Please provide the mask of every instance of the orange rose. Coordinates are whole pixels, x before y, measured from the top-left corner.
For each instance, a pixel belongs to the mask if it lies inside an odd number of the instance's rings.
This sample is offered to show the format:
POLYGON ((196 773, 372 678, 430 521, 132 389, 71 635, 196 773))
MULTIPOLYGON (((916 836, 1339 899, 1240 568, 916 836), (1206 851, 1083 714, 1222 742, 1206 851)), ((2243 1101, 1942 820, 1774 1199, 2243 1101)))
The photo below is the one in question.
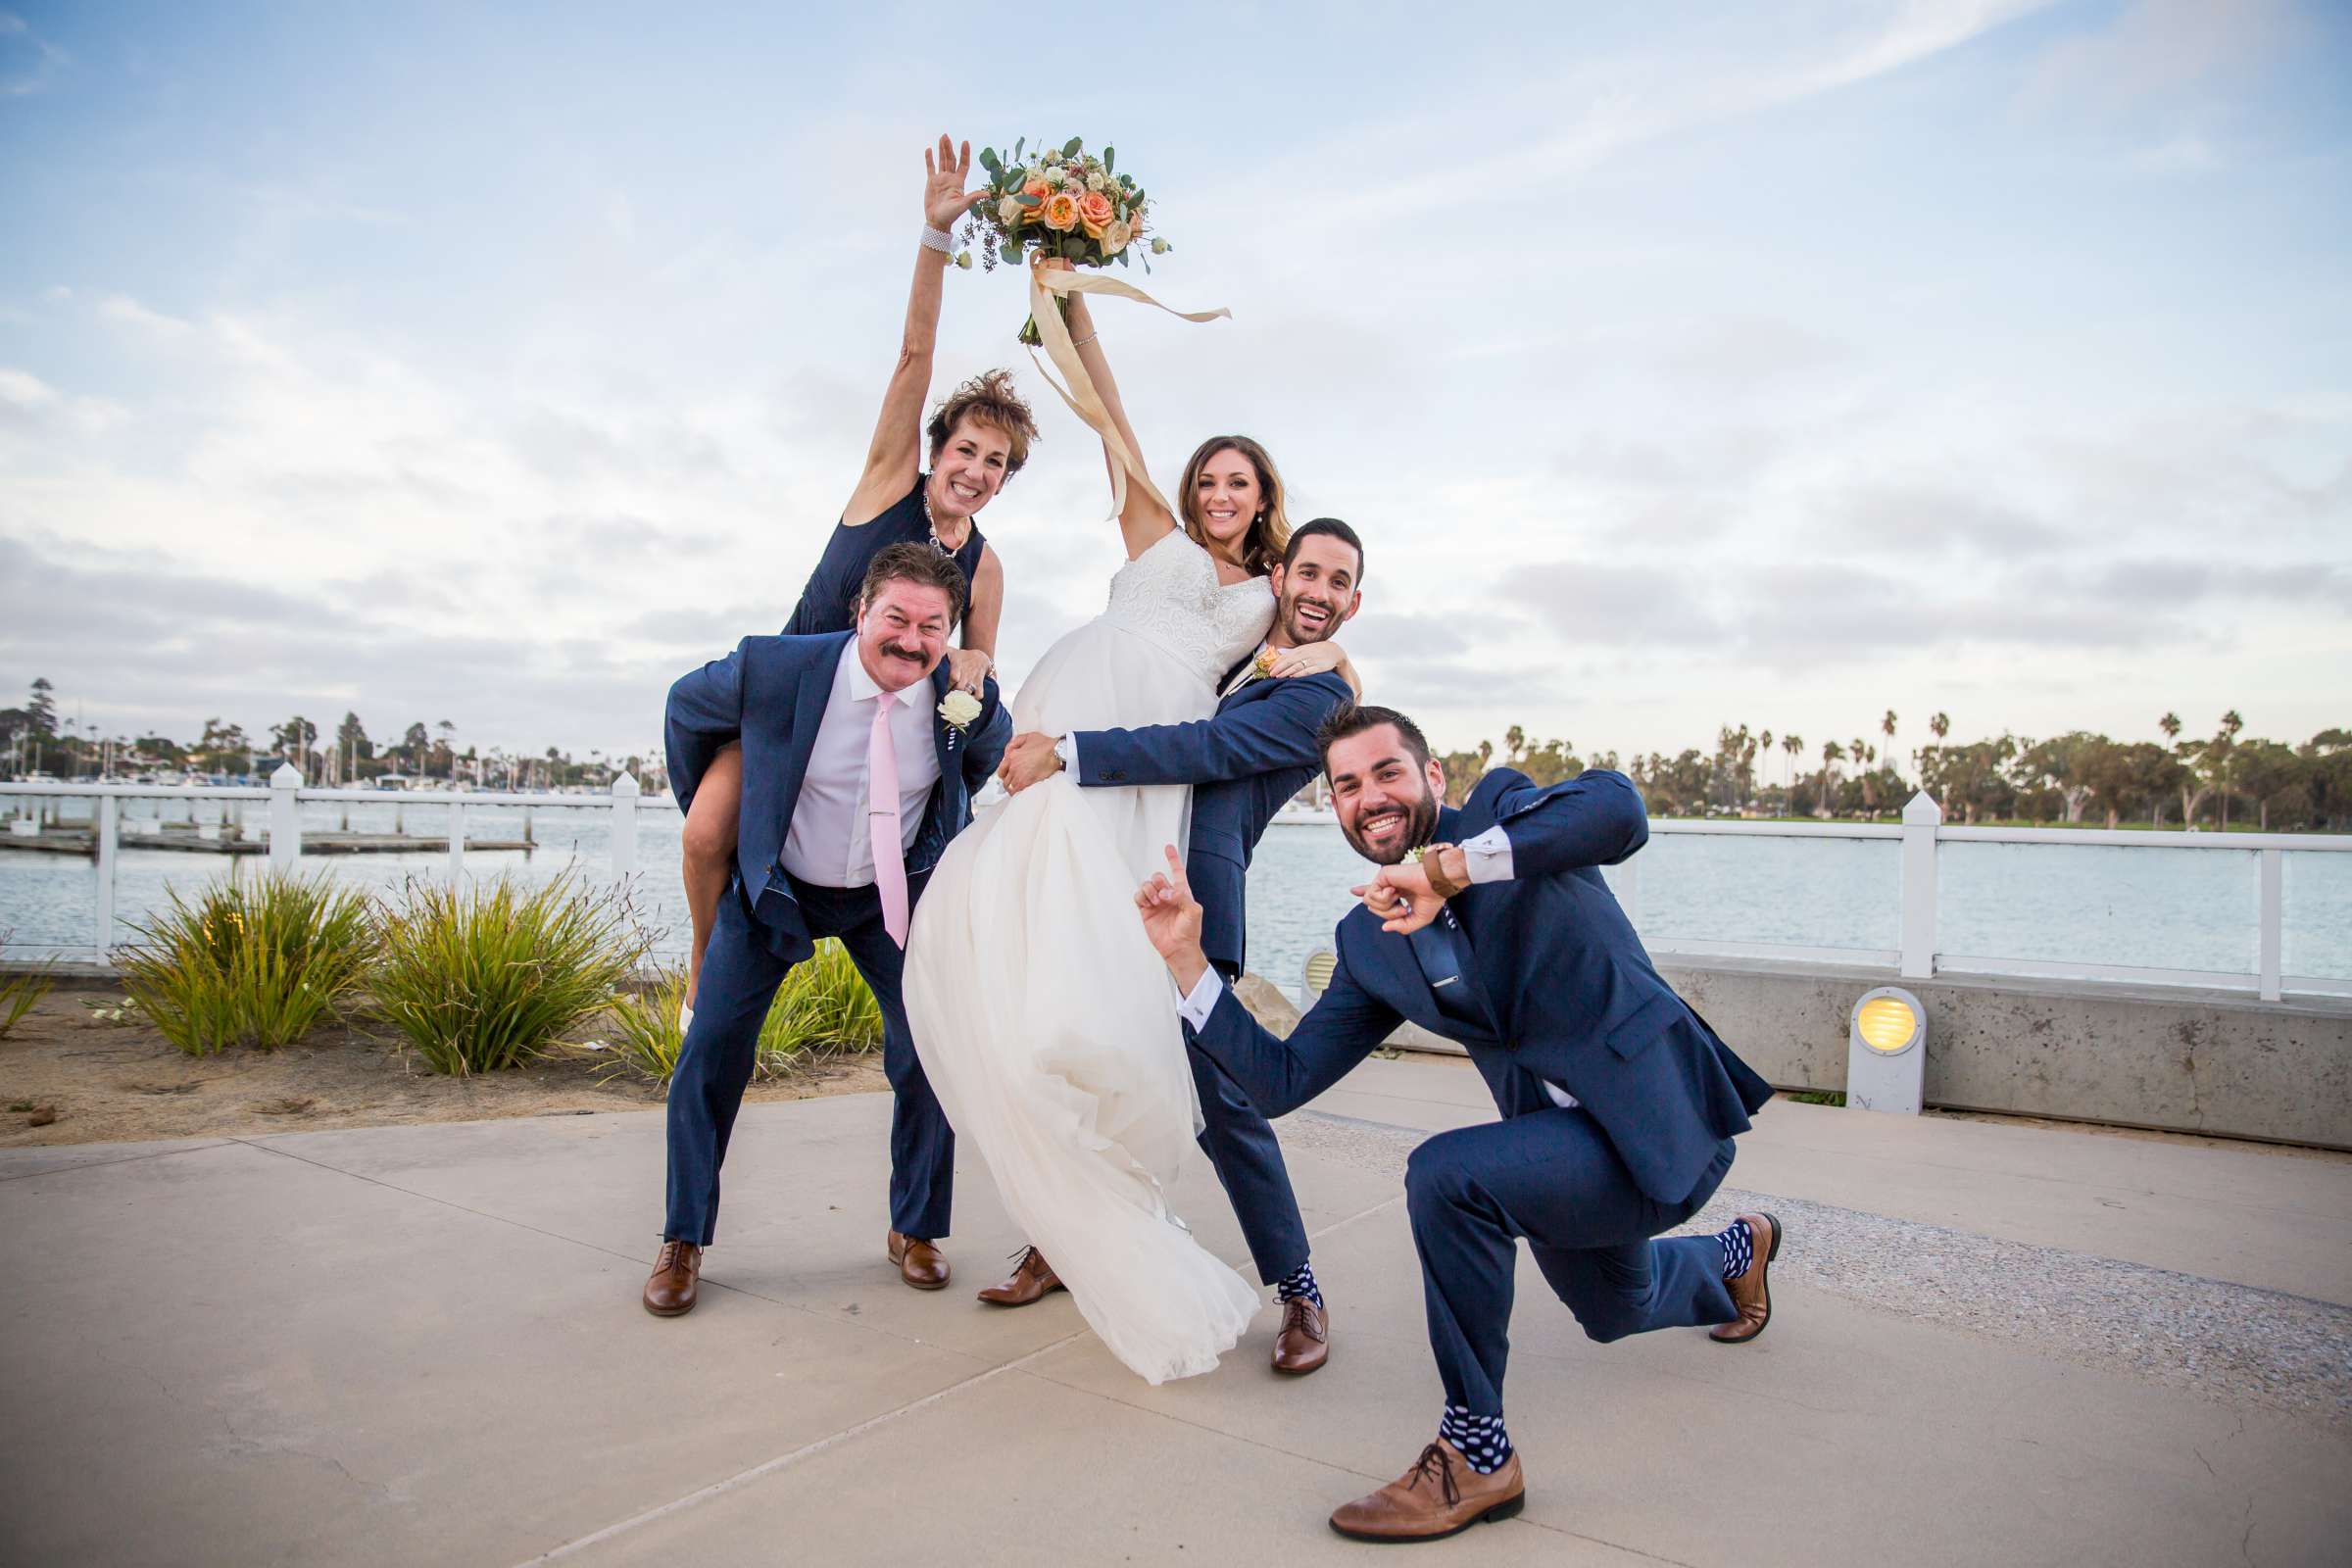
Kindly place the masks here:
POLYGON ((1102 192, 1089 192, 1078 200, 1079 219, 1089 236, 1098 239, 1102 238, 1105 227, 1114 220, 1114 207, 1109 198, 1102 192))
POLYGON ((1077 199, 1065 190, 1050 196, 1039 211, 1043 221, 1049 227, 1065 233, 1077 227, 1080 220, 1080 205, 1077 199))

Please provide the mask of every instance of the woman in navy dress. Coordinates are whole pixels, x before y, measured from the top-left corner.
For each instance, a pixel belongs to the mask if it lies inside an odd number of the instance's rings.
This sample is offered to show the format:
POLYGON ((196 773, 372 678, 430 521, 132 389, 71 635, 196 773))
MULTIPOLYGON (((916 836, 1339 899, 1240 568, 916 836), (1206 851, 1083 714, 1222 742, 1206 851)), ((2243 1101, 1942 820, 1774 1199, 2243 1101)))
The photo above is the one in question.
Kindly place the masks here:
MULTIPOLYGON (((915 265, 902 345, 858 482, 784 632, 791 635, 846 631, 855 625, 858 594, 872 559, 888 545, 923 540, 957 564, 968 587, 961 647, 947 654, 953 683, 976 695, 991 669, 1004 598, 1003 566, 974 524, 975 516, 1024 463, 1037 433, 1031 412, 1014 391, 1009 371, 993 370, 962 384, 924 419, 949 249, 948 234, 979 195, 963 192, 970 165, 969 143, 956 150, 943 135, 935 153, 926 149, 925 230, 915 265), (927 437, 929 472, 921 470, 927 437)), ((741 752, 732 746, 715 760, 693 799, 683 831, 683 874, 693 928, 688 999, 691 1007, 707 944, 734 856, 741 788, 741 752)))

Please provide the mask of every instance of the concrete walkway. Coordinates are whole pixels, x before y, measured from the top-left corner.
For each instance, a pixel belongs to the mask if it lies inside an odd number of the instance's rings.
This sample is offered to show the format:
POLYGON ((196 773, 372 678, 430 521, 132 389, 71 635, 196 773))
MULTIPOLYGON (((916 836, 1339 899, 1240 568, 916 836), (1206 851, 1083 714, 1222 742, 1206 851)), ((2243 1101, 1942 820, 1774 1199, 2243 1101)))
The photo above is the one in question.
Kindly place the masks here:
MULTIPOLYGON (((0 1562, 75 1563, 1309 1563, 1366 1560, 1323 1524, 1331 1507, 1399 1473, 1430 1435, 1439 1404, 1398 1173, 1416 1133, 1492 1116, 1482 1084, 1465 1062, 1372 1062, 1282 1130, 1334 1309, 1335 1357, 1322 1374, 1289 1382, 1266 1370, 1271 1312, 1215 1375, 1152 1390, 1104 1355, 1064 1296, 1017 1312, 973 1301, 1018 1245, 975 1154, 964 1158, 950 1292, 907 1292, 882 1258, 885 1100, 864 1096, 747 1108, 733 1145, 723 1235, 695 1314, 661 1322, 636 1305, 660 1225, 662 1119, 649 1113, 0 1152, 6 1418, 0 1425, 0 1562)), ((1916 1121, 1775 1102, 1730 1178, 1790 1221, 1769 1335, 1735 1350, 1689 1332, 1594 1346, 1523 1261, 1507 1413, 1531 1479, 1524 1516, 1422 1550, 1426 1560, 1504 1564, 2342 1563, 2352 1537, 2352 1160, 2278 1151, 1936 1118, 1916 1121)), ((1232 1260, 1246 1253, 1204 1167, 1177 1195, 1202 1240, 1232 1260)))

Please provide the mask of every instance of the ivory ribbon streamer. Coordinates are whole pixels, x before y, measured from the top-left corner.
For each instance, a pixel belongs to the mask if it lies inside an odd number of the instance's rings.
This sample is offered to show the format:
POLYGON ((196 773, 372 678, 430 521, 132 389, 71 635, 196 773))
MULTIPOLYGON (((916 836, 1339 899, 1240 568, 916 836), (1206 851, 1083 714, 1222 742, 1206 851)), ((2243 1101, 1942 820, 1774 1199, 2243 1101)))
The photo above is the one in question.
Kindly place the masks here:
POLYGON ((1202 322, 1231 316, 1226 308, 1195 313, 1176 312, 1135 286, 1098 271, 1031 269, 1031 313, 1048 355, 1069 384, 1066 390, 1041 363, 1037 368, 1069 408, 1097 432, 1120 462, 1113 471, 1112 517, 1123 514, 1128 474, 1181 526, 1181 516, 1154 485, 1140 459, 1119 432, 1077 353, 1054 296, 1081 293, 1113 295, 1157 308, 1190 321, 1202 322))

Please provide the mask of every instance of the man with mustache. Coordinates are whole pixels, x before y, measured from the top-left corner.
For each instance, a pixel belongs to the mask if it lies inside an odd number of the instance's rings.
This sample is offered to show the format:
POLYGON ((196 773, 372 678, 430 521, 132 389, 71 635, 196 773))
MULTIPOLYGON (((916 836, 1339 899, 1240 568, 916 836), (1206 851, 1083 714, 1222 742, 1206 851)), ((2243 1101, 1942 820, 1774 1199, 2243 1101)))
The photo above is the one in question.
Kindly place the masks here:
MULTIPOLYGON (((1291 534, 1282 564, 1268 577, 1278 608, 1262 649, 1228 672, 1216 714, 1197 723, 1080 732, 1057 738, 1031 732, 1016 736, 1006 751, 1000 776, 1016 793, 1067 768, 1082 786, 1193 785, 1188 876, 1205 911, 1203 941, 1211 962, 1228 983, 1239 979, 1246 957, 1246 874, 1254 848, 1274 814, 1311 778, 1320 760, 1315 737, 1320 726, 1354 698, 1347 681, 1334 671, 1290 677, 1282 661, 1285 652, 1328 639, 1359 609, 1364 553, 1348 524, 1328 516, 1307 522, 1291 534)), ((1196 1050, 1191 1056, 1204 1124, 1199 1137, 1235 1207, 1263 1283, 1275 1287, 1284 1311, 1271 1361, 1278 1373, 1308 1374, 1327 1362, 1329 1344, 1328 1311, 1309 1260, 1309 1243, 1277 1140, 1265 1116, 1214 1062, 1196 1050)), ((979 1293, 982 1299, 1004 1305, 1027 1305, 1061 1286, 1045 1257, 1030 1247, 1007 1281, 979 1293)))
POLYGON ((854 630, 829 634, 747 637, 732 655, 679 680, 668 695, 667 764, 683 811, 714 759, 729 742, 741 744, 742 800, 730 884, 719 905, 695 1007, 667 1098, 667 1208, 662 1248, 642 1298, 649 1312, 673 1317, 695 1306, 702 1251, 713 1242, 721 1162, 756 1059, 759 1032, 782 979, 823 937, 837 937, 876 996, 884 1021, 884 1066, 895 1095, 887 1255, 909 1287, 942 1289, 950 1273, 934 1243, 948 1231, 955 1141, 911 1043, 901 996, 903 957, 912 907, 946 846, 970 820, 970 797, 991 775, 1012 728, 992 677, 976 699, 953 689, 944 661, 948 637, 964 609, 964 581, 956 564, 922 543, 896 543, 876 554, 862 583, 854 630))
POLYGON ((1766 1271, 1783 1239, 1773 1215, 1743 1215, 1719 1235, 1656 1239, 1697 1212, 1726 1177, 1738 1136, 1772 1092, 1659 977, 1598 870, 1628 858, 1646 842, 1646 811, 1630 779, 1602 769, 1543 789, 1511 769, 1490 770, 1460 809, 1443 807, 1444 775, 1416 725, 1392 710, 1364 707, 1341 712, 1320 735, 1336 811, 1349 844, 1381 867, 1338 928, 1331 985, 1286 1041, 1257 1026, 1218 977, 1201 946, 1202 910, 1176 857, 1137 894, 1148 932, 1186 995, 1182 1009, 1198 1043, 1268 1114, 1284 1114, 1334 1085, 1407 1019, 1463 1044, 1488 1084, 1503 1119, 1435 1135, 1411 1153, 1404 1186, 1423 1275, 1428 1332, 1446 1395, 1437 1437, 1399 1480, 1334 1512, 1332 1527, 1349 1538, 1399 1543, 1438 1539, 1524 1507, 1522 1470, 1503 1424, 1501 1399, 1518 1238, 1525 1237, 1545 1279, 1596 1342, 1677 1325, 1714 1325, 1717 1343, 1752 1342, 1771 1318, 1766 1271))

